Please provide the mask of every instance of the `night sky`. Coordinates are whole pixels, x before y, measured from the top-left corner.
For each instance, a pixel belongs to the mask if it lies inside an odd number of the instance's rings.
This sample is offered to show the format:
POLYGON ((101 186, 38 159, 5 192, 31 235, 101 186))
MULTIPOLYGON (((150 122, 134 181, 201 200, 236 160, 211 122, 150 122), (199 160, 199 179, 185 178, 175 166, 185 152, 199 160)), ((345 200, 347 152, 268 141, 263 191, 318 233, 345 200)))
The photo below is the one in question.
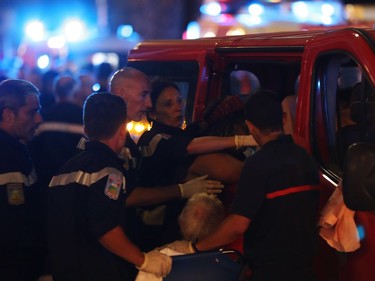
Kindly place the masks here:
MULTIPOLYGON (((94 25, 97 21, 96 0, 0 0, 0 9, 7 6, 13 7, 16 11, 17 17, 17 23, 21 25, 28 21, 31 16, 35 18, 43 18, 43 21, 52 29, 53 29, 61 25, 67 14, 72 17, 83 18, 85 21, 94 25)), ((109 10, 113 8, 116 12, 116 3, 126 3, 126 1, 139 1, 140 8, 144 9, 148 4, 151 5, 160 0, 107 0, 109 10)), ((374 0, 343 0, 344 3, 360 4, 358 3, 367 4, 374 4, 375 6, 374 0)), ((233 0, 228 2, 232 2, 231 6, 242 6, 246 3, 252 2, 248 0, 233 0)), ((116 16, 109 14, 109 21, 111 21, 111 17, 116 16)), ((199 0, 186 0, 187 1, 198 1, 199 4, 199 0)), ((175 4, 172 0, 168 2, 175 4)), ((180 2, 185 0, 177 0, 180 2)), ((194 15, 190 12, 190 16, 194 15)))

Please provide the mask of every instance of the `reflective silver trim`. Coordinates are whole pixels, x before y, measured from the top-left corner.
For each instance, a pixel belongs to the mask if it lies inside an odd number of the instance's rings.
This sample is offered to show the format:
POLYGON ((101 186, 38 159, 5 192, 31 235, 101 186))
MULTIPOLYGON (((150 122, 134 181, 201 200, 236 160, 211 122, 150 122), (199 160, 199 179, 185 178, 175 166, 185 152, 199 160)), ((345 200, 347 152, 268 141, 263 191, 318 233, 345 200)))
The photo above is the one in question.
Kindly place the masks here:
POLYGON ((171 135, 163 134, 158 134, 154 136, 150 142, 149 145, 140 147, 140 149, 142 157, 149 157, 153 155, 156 150, 157 146, 161 139, 168 139, 172 136, 171 135))
POLYGON ((125 185, 125 178, 123 174, 118 170, 114 168, 110 167, 106 167, 99 171, 94 173, 90 173, 81 171, 77 171, 65 174, 58 175, 53 177, 49 183, 49 187, 62 186, 67 185, 73 183, 77 183, 82 185, 89 186, 95 183, 105 177, 111 174, 116 175, 120 180, 122 177, 123 189, 125 185))
POLYGON ((11 172, 0 174, 0 185, 3 185, 11 183, 21 183, 25 185, 26 186, 30 186, 36 182, 37 180, 37 178, 35 170, 31 170, 33 171, 28 175, 27 176, 23 174, 20 172, 11 172))
POLYGON ((85 150, 85 145, 87 141, 88 143, 88 139, 85 138, 85 137, 82 137, 79 141, 76 147, 80 150, 85 150))
POLYGON ((84 132, 83 125, 77 124, 68 123, 60 122, 45 122, 41 124, 40 124, 37 129, 36 131, 36 135, 38 135, 44 132, 57 132, 68 133, 84 135, 84 132))

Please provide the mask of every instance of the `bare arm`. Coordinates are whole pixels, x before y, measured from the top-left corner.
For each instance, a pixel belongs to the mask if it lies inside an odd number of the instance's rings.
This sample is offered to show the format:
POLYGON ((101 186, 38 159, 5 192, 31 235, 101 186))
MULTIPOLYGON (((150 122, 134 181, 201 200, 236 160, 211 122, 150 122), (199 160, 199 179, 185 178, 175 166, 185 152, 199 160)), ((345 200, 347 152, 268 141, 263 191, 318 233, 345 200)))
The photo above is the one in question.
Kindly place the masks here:
POLYGON ((187 149, 188 154, 195 154, 208 153, 218 151, 229 148, 235 147, 235 142, 234 137, 224 137, 208 136, 204 136, 206 137, 201 137, 195 138, 188 144, 187 149))
POLYGON ((109 251, 127 261, 137 266, 141 266, 143 263, 145 258, 144 255, 137 246, 136 246, 129 240, 120 226, 117 226, 99 238, 99 242, 109 251))
POLYGON ((210 154, 205 154, 197 156, 193 163, 190 167, 188 173, 188 178, 204 175, 208 175, 208 177, 214 179, 218 180, 224 184, 228 184, 237 183, 239 179, 242 167, 243 167, 243 162, 237 159, 232 156, 225 153, 214 153, 210 154))
POLYGON ((210 235, 204 237, 200 239, 196 245, 196 249, 203 251, 214 249, 232 242, 236 239, 246 231, 250 224, 251 220, 243 216, 238 215, 234 214, 231 214, 221 223, 216 231, 210 235))
POLYGON ((177 199, 181 199, 181 194, 180 189, 178 185, 170 185, 172 186, 158 187, 154 187, 150 188, 146 187, 136 187, 126 200, 126 207, 130 207, 139 206, 137 207, 164 203, 168 201, 177 199))
MULTIPOLYGON (((237 136, 225 137, 210 136, 201 137, 195 138, 188 144, 187 149, 187 153, 193 155, 191 154, 196 154, 209 153, 235 147, 237 146, 236 141, 237 136)), ((246 136, 241 136, 241 143, 239 146, 243 145, 248 146, 258 146, 251 134, 246 136)))

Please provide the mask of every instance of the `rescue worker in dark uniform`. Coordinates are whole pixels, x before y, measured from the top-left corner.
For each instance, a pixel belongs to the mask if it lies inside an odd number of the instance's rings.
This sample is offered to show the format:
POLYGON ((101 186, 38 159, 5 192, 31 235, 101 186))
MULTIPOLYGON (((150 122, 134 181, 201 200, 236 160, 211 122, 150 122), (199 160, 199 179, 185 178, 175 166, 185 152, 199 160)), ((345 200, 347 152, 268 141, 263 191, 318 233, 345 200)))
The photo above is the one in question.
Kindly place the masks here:
POLYGON ((77 153, 77 144, 83 135, 82 114, 82 110, 79 106, 75 104, 74 97, 77 86, 77 82, 72 75, 60 75, 55 78, 53 86, 53 91, 56 97, 56 104, 43 112, 43 122, 38 128, 35 138, 28 144, 34 160, 39 183, 42 188, 46 189, 52 177, 63 164, 77 153))
MULTIPOLYGON (((146 186, 153 186, 177 184, 184 181, 186 177, 188 169, 196 155, 204 153, 209 153, 235 147, 241 147, 245 145, 255 145, 255 142, 250 135, 244 136, 231 136, 227 137, 207 136, 194 138, 181 128, 184 118, 182 107, 182 98, 178 87, 172 82, 159 79, 152 84, 151 100, 152 102, 152 107, 149 113, 149 117, 152 122, 152 126, 151 130, 144 132, 137 143, 141 147, 142 159, 140 171, 141 185, 146 186), (237 142, 240 138, 241 143, 237 142)), ((183 207, 185 202, 181 201, 166 203, 164 214, 161 204, 156 205, 152 210, 146 210, 143 212, 145 228, 144 232, 146 236, 149 236, 148 241, 152 241, 152 238, 158 237, 153 247, 174 241, 180 238, 180 233, 177 221, 178 216, 183 207), (162 213, 158 216, 151 215, 157 218, 152 221, 147 219, 151 213, 162 213), (160 235, 151 237, 150 233, 159 231, 160 235)))
MULTIPOLYGON (((200 192, 219 193, 224 186, 218 181, 199 178, 183 183, 164 186, 152 187, 140 185, 139 171, 141 160, 141 155, 137 145, 128 133, 125 145, 122 151, 122 158, 126 159, 125 164, 128 186, 134 187, 134 190, 126 201, 127 211, 126 223, 130 226, 128 234, 136 244, 144 250, 154 249, 153 245, 149 247, 147 239, 143 239, 142 232, 142 224, 137 214, 141 210, 137 207, 164 203, 170 201, 178 201, 184 198, 189 198, 193 195, 200 192)), ((148 77, 140 71, 134 68, 128 67, 124 67, 114 73, 110 79, 109 87, 111 92, 125 100, 128 108, 127 117, 129 121, 140 121, 151 106, 150 94, 151 90, 151 85, 148 77)))
MULTIPOLYGON (((77 82, 72 75, 57 75, 53 82, 53 91, 56 101, 56 103, 42 112, 43 122, 39 125, 34 138, 27 144, 30 150, 35 166, 38 179, 37 184, 41 189, 42 195, 42 206, 45 210, 46 201, 44 197, 49 183, 52 177, 64 163, 72 157, 78 152, 77 145, 83 135, 82 110, 74 101, 74 97, 77 86, 77 82)), ((46 263, 46 273, 49 271, 48 266, 48 257, 46 263)), ((43 218, 45 222, 45 211, 43 211, 43 218)))
POLYGON ((24 80, 10 79, 0 82, 0 280, 9 281, 18 281, 35 280, 42 274, 43 258, 41 248, 41 233, 39 189, 35 186, 36 176, 31 157, 24 143, 32 138, 38 125, 42 120, 40 113, 39 90, 31 83, 24 80))
POLYGON ((317 239, 316 220, 319 194, 317 186, 319 182, 318 169, 313 159, 305 150, 294 143, 290 135, 283 135, 283 115, 281 103, 271 91, 262 90, 248 98, 246 106, 246 122, 249 129, 260 146, 260 150, 245 160, 236 196, 229 214, 213 234, 206 236, 193 243, 178 241, 167 247, 182 252, 189 253, 216 248, 233 240, 240 235, 244 233, 244 250, 247 261, 253 272, 250 280, 278 280, 303 281, 314 280, 313 265, 314 250, 317 239))
POLYGON ((51 262, 52 277, 55 281, 66 280, 88 281, 103 280, 119 281, 134 280, 134 265, 141 270, 152 273, 160 277, 168 274, 171 267, 171 258, 155 251, 144 254, 128 238, 126 234, 127 229, 123 228, 125 201, 132 191, 128 186, 122 160, 117 156, 124 144, 126 136, 126 104, 120 97, 107 93, 91 94, 85 102, 83 119, 85 132, 89 140, 85 145, 85 150, 67 162, 51 180, 48 192, 48 243, 51 262))

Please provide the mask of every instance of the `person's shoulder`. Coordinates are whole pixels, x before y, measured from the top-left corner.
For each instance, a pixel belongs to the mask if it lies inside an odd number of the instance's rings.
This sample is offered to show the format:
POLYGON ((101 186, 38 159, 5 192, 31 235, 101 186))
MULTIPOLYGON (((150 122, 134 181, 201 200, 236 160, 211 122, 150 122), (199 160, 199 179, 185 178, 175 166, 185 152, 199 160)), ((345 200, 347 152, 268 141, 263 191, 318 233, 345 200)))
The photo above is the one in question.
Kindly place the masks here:
MULTIPOLYGON (((12 160, 13 159, 18 157, 21 155, 29 158, 29 154, 25 144, 13 138, 9 135, 8 135, 4 132, 0 132, 0 153, 3 155, 10 155, 12 160)), ((6 162, 2 157, 2 162, 6 162)))
POLYGON ((87 154, 85 151, 81 151, 66 161, 59 170, 59 173, 63 173, 67 171, 76 170, 82 169, 90 163, 95 163, 94 159, 92 159, 91 155, 87 154))
POLYGON ((157 133, 155 130, 150 129, 150 130, 143 132, 139 139, 138 138, 137 145, 140 146, 144 146, 148 145, 154 136, 158 134, 157 133))
POLYGON ((82 110, 79 106, 72 103, 58 103, 60 104, 56 104, 50 108, 43 112, 42 116, 43 116, 44 121, 56 121, 63 122, 76 123, 81 124, 82 122, 82 110))
POLYGON ((0 172, 6 172, 17 171, 26 172, 30 170, 32 166, 31 158, 30 154, 25 145, 17 141, 13 143, 6 141, 0 141, 0 159, 1 157, 0 166, 0 172))
POLYGON ((61 106, 62 110, 71 110, 75 112, 82 112, 82 108, 76 104, 71 102, 65 102, 67 103, 62 103, 61 106))

